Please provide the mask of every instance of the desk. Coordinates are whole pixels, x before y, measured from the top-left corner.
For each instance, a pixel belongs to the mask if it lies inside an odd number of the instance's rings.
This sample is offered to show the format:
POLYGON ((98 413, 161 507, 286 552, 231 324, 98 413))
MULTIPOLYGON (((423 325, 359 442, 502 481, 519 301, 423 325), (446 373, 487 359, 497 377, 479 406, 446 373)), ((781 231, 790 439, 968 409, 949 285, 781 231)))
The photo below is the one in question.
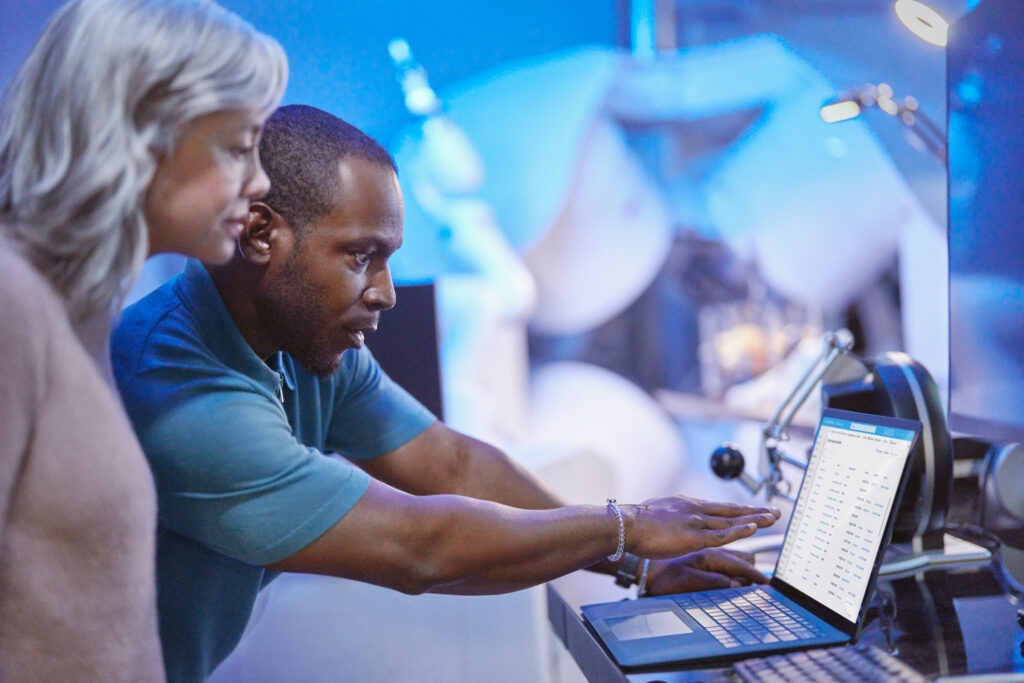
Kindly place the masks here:
MULTIPOLYGON (((1024 662, 1020 650, 1024 634, 1016 620, 1016 605, 1004 589, 1002 568, 989 566, 964 569, 937 569, 898 578, 880 580, 865 627, 859 640, 889 650, 919 671, 931 677, 999 671, 1024 671, 1024 662)), ((710 669, 659 668, 627 673, 622 671, 582 620, 579 607, 585 604, 622 599, 630 595, 626 590, 616 588, 609 577, 578 572, 550 583, 547 588, 549 621, 590 683, 682 683, 735 681, 728 668, 710 669)))

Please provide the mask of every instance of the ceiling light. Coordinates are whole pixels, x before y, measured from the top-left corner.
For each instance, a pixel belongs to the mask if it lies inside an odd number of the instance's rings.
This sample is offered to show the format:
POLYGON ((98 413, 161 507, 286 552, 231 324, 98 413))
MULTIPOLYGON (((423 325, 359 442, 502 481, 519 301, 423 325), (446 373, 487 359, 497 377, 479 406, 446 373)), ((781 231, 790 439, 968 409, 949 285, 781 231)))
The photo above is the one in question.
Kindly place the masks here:
POLYGON ((895 10, 898 17, 907 28, 923 39, 935 45, 942 47, 947 45, 948 22, 932 8, 916 0, 898 0, 895 4, 895 10))

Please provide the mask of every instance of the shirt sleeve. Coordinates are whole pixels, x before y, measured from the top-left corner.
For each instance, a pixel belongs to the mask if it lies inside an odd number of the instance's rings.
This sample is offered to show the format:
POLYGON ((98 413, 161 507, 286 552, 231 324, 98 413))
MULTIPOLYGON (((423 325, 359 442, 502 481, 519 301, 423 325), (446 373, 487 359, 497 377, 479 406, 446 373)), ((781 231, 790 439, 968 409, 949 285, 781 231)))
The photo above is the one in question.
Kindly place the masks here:
POLYGON ((383 371, 366 346, 357 351, 346 354, 346 366, 341 374, 347 379, 336 386, 326 443, 327 449, 336 451, 352 459, 369 459, 390 452, 412 439, 438 419, 432 413, 383 371))
POLYGON ((226 368, 166 355, 121 384, 127 407, 157 482, 160 525, 198 541, 226 555, 250 564, 263 565, 284 559, 311 543, 347 513, 366 489, 370 478, 351 464, 324 456, 320 451, 302 445, 294 437, 278 399, 255 382, 226 368))

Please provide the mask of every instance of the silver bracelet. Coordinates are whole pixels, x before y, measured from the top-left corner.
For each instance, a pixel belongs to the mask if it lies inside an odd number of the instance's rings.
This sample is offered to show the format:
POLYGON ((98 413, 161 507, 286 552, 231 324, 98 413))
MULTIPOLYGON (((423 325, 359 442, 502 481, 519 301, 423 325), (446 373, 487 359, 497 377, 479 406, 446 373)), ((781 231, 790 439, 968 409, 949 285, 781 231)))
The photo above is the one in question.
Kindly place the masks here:
POLYGON ((647 557, 643 562, 641 574, 638 584, 637 597, 640 598, 646 596, 646 586, 650 561, 647 557))
POLYGON ((608 498, 607 505, 614 513, 617 519, 618 525, 618 541, 617 548, 614 554, 607 557, 608 560, 614 562, 620 560, 623 556, 625 544, 625 527, 623 515, 617 504, 615 499, 608 498))

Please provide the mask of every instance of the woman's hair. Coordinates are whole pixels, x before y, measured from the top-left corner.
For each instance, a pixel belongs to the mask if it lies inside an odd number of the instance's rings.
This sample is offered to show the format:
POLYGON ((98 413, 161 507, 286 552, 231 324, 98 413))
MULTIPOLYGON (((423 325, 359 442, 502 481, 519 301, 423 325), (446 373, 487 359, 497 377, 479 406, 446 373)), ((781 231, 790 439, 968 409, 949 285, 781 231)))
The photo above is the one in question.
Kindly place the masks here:
POLYGON ((219 5, 205 0, 72 0, 52 17, 0 102, 0 220, 22 252, 64 296, 72 319, 78 320, 107 307, 124 292, 148 253, 148 236, 143 210, 146 191, 155 169, 157 154, 170 154, 184 126, 196 117, 222 110, 242 110, 268 115, 282 98, 287 76, 287 60, 279 44, 219 5))

